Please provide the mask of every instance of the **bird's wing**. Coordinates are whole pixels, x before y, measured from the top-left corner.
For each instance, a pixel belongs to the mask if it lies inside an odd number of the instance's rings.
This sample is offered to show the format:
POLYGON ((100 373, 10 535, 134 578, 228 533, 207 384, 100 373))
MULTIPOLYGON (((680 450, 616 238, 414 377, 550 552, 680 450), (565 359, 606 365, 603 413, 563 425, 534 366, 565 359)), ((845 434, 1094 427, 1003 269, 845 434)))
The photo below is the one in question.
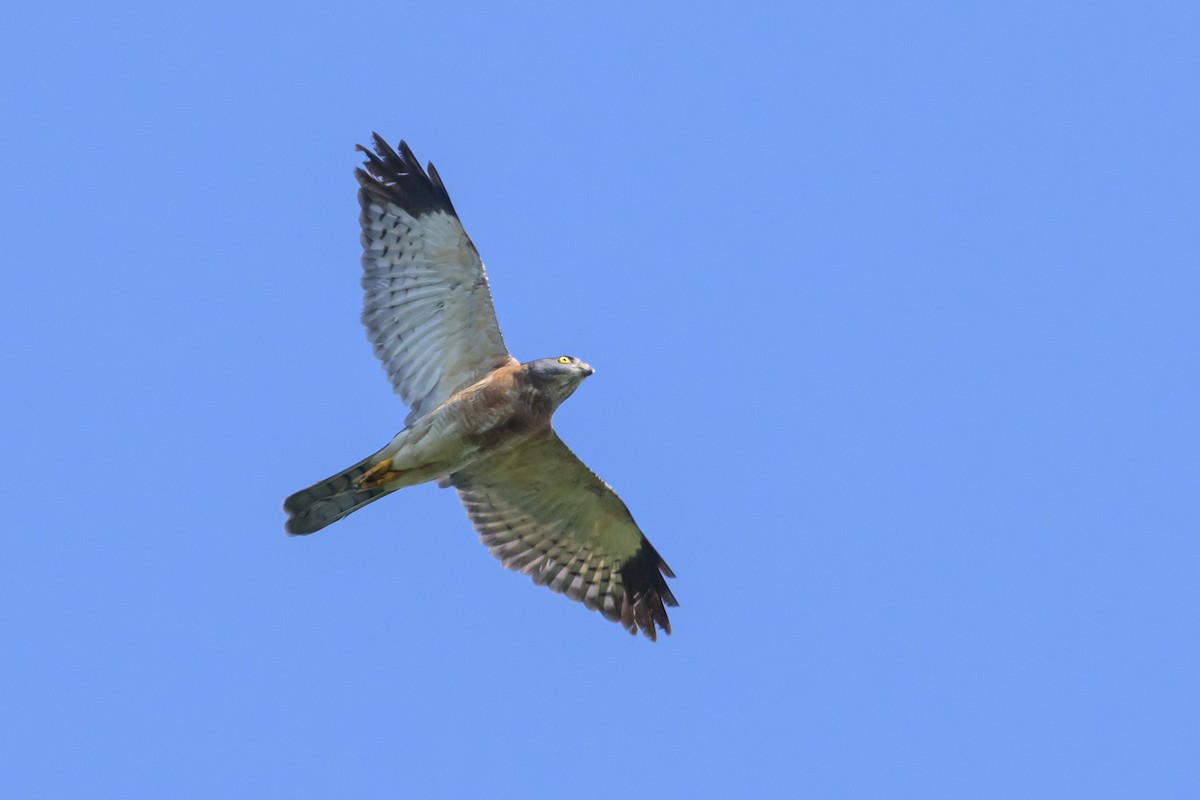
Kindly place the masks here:
POLYGON ((571 597, 636 634, 639 628, 651 641, 656 638, 655 625, 670 634, 670 623, 664 606, 678 605, 664 578, 675 576, 640 530, 623 502, 608 485, 590 471, 550 429, 530 442, 492 456, 448 477, 441 485, 454 485, 482 541, 504 566, 530 575, 534 582, 571 597))
POLYGON ((506 347, 498 325, 483 263, 458 219, 447 192, 432 164, 425 173, 404 141, 400 141, 398 154, 378 134, 374 134, 374 154, 360 145, 368 160, 356 172, 360 187, 364 305, 362 321, 395 391, 411 409, 407 422, 426 414, 458 390, 513 360, 506 347))

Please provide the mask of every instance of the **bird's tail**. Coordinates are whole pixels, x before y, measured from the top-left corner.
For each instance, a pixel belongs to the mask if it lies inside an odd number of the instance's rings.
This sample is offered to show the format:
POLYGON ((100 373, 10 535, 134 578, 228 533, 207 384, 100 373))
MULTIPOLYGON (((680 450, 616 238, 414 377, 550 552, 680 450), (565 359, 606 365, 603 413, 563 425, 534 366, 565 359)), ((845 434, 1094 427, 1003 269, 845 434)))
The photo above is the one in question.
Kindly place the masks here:
POLYGON ((368 486, 360 486, 360 479, 379 463, 383 450, 342 471, 286 498, 283 508, 289 517, 284 527, 288 533, 294 535, 306 535, 319 530, 399 488, 395 486, 386 487, 367 481, 368 486))

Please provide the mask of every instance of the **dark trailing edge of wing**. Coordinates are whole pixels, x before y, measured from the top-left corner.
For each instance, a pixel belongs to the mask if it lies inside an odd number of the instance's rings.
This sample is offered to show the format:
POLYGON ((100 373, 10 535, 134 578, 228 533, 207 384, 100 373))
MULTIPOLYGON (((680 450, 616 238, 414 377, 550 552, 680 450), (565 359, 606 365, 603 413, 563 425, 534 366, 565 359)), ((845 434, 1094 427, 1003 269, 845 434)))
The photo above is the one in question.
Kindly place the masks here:
POLYGON ((635 635, 639 629, 652 641, 656 639, 655 624, 670 635, 671 629, 665 606, 679 606, 666 582, 665 577, 675 578, 674 574, 647 539, 643 538, 638 552, 621 566, 620 573, 625 593, 619 617, 612 617, 620 622, 626 630, 635 635))
POLYGON ((400 141, 398 154, 378 133, 372 133, 375 153, 360 144, 355 148, 367 155, 363 167, 354 170, 362 191, 359 196, 365 203, 366 199, 394 203, 413 217, 432 212, 442 211, 457 217, 449 196, 433 164, 428 163, 428 175, 423 169, 405 141, 400 141))

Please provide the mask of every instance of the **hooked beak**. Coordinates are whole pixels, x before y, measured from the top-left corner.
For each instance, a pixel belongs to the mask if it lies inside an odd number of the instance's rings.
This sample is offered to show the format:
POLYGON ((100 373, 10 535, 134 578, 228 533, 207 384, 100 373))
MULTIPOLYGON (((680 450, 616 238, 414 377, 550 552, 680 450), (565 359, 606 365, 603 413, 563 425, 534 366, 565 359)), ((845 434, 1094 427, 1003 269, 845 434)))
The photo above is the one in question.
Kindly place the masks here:
POLYGON ((585 377, 593 375, 595 371, 589 364, 585 363, 580 363, 580 367, 585 377))

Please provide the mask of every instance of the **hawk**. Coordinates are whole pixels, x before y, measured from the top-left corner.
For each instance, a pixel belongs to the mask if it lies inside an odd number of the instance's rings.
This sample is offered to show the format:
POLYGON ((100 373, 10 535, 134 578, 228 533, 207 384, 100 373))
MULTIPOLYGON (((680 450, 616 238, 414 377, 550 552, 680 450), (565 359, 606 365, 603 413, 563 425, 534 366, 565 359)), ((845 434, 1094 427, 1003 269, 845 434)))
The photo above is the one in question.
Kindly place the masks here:
POLYGON ((664 578, 675 576, 638 527, 622 499, 563 444, 551 425, 553 413, 594 370, 586 363, 568 354, 519 363, 506 348, 495 314, 484 265, 464 229, 433 163, 424 172, 405 141, 395 150, 374 133, 374 152, 358 145, 366 160, 356 173, 359 186, 364 302, 362 322, 394 389, 410 410, 403 429, 384 448, 345 470, 285 499, 288 534, 308 535, 399 489, 429 481, 455 489, 482 541, 503 566, 520 572, 637 633, 655 641, 657 629, 672 631, 665 607, 678 605, 664 578))

